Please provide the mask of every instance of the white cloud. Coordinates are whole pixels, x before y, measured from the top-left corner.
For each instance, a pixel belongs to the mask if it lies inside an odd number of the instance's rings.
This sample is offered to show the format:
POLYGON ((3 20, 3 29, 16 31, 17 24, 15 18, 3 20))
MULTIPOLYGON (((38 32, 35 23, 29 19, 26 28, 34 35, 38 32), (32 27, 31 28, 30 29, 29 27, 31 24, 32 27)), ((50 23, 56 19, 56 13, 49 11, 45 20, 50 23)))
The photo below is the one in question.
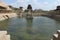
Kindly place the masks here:
POLYGON ((56 0, 59 2, 60 2, 60 0, 56 0))
POLYGON ((45 7, 46 6, 50 4, 48 2, 44 2, 45 7))
POLYGON ((16 2, 9 4, 16 7, 23 6, 26 10, 27 5, 30 4, 32 5, 33 9, 36 9, 34 8, 39 9, 47 9, 45 10, 51 9, 53 9, 57 6, 55 5, 59 5, 60 4, 60 0, 53 0, 53 3, 52 0, 51 1, 50 3, 50 0, 47 0, 43 2, 40 2, 43 0, 39 1, 41 0, 37 1, 39 0, 16 0, 16 2))
POLYGON ((12 5, 13 5, 17 7, 17 6, 21 6, 25 7, 28 3, 30 0, 15 0, 17 1, 11 4, 12 5))
POLYGON ((60 5, 60 0, 57 0, 57 5, 60 5))

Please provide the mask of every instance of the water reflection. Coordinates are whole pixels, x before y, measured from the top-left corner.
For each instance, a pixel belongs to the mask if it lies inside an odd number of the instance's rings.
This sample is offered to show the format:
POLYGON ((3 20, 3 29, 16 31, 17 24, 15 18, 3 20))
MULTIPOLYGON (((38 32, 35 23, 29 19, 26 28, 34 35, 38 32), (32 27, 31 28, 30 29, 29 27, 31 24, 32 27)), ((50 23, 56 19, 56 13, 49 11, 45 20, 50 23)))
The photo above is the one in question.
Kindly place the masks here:
POLYGON ((31 27, 33 22, 33 19, 26 19, 27 23, 28 24, 26 25, 31 27))
POLYGON ((32 31, 33 23, 33 19, 26 19, 27 23, 26 26, 27 24, 26 29, 26 34, 27 32, 26 40, 32 40, 32 31))
POLYGON ((11 40, 50 40, 52 36, 52 34, 54 34, 58 28, 59 30, 60 28, 60 22, 58 21, 57 23, 55 20, 45 17, 40 17, 42 16, 38 17, 34 17, 34 19, 30 19, 22 18, 13 18, 8 20, 2 21, 0 23, 0 30, 7 30, 11 36, 11 40))
POLYGON ((31 34, 32 33, 32 29, 33 19, 27 19, 27 29, 26 27, 27 31, 26 29, 27 33, 31 34))

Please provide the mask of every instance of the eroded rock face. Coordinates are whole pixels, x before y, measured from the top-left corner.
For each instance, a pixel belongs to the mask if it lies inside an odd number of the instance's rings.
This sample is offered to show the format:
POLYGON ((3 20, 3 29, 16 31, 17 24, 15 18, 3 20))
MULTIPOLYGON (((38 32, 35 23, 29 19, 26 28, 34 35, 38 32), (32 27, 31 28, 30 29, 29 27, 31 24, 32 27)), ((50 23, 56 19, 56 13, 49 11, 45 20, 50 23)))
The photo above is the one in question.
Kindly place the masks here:
POLYGON ((13 10, 9 7, 10 6, 2 2, 0 2, 0 13, 11 13, 12 11, 13 10))
POLYGON ((7 9, 4 7, 0 6, 0 9, 7 9))
POLYGON ((2 8, 8 10, 13 10, 10 8, 9 7, 6 3, 0 2, 0 10, 2 8))

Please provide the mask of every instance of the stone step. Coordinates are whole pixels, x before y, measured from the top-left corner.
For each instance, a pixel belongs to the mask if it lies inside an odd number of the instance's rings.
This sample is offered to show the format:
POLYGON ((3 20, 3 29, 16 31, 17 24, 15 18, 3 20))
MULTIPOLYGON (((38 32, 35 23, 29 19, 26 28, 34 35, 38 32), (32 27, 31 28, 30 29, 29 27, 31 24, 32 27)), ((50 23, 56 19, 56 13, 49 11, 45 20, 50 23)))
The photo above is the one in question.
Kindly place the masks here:
POLYGON ((5 35, 1 38, 3 38, 3 40, 10 40, 10 35, 5 35))
POLYGON ((58 36, 58 40, 60 40, 60 30, 57 31, 58 36))
POLYGON ((57 30, 57 33, 60 34, 60 30, 57 30))
POLYGON ((10 40, 10 35, 2 35, 1 37, 0 35, 0 40, 10 40))
POLYGON ((53 40, 58 40, 58 34, 54 34, 53 36, 53 40))
POLYGON ((0 31, 0 35, 7 35, 7 31, 0 31))
POLYGON ((7 34, 7 31, 0 31, 0 40, 10 40, 10 35, 7 34))

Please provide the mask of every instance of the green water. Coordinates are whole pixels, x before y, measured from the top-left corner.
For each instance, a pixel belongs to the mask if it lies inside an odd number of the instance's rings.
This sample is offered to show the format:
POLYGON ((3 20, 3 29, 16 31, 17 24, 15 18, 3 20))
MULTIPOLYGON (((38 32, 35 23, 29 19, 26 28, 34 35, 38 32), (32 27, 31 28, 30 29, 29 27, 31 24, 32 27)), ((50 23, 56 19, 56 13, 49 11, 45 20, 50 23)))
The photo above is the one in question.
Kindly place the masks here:
POLYGON ((41 17, 34 17, 33 21, 32 19, 27 20, 29 19, 21 18, 16 18, 18 17, 7 20, 5 20, 0 22, 0 30, 7 30, 8 32, 11 36, 11 40, 50 40, 51 39, 53 34, 56 33, 57 30, 60 29, 60 22, 49 18, 48 17, 44 17, 40 16, 41 17))

